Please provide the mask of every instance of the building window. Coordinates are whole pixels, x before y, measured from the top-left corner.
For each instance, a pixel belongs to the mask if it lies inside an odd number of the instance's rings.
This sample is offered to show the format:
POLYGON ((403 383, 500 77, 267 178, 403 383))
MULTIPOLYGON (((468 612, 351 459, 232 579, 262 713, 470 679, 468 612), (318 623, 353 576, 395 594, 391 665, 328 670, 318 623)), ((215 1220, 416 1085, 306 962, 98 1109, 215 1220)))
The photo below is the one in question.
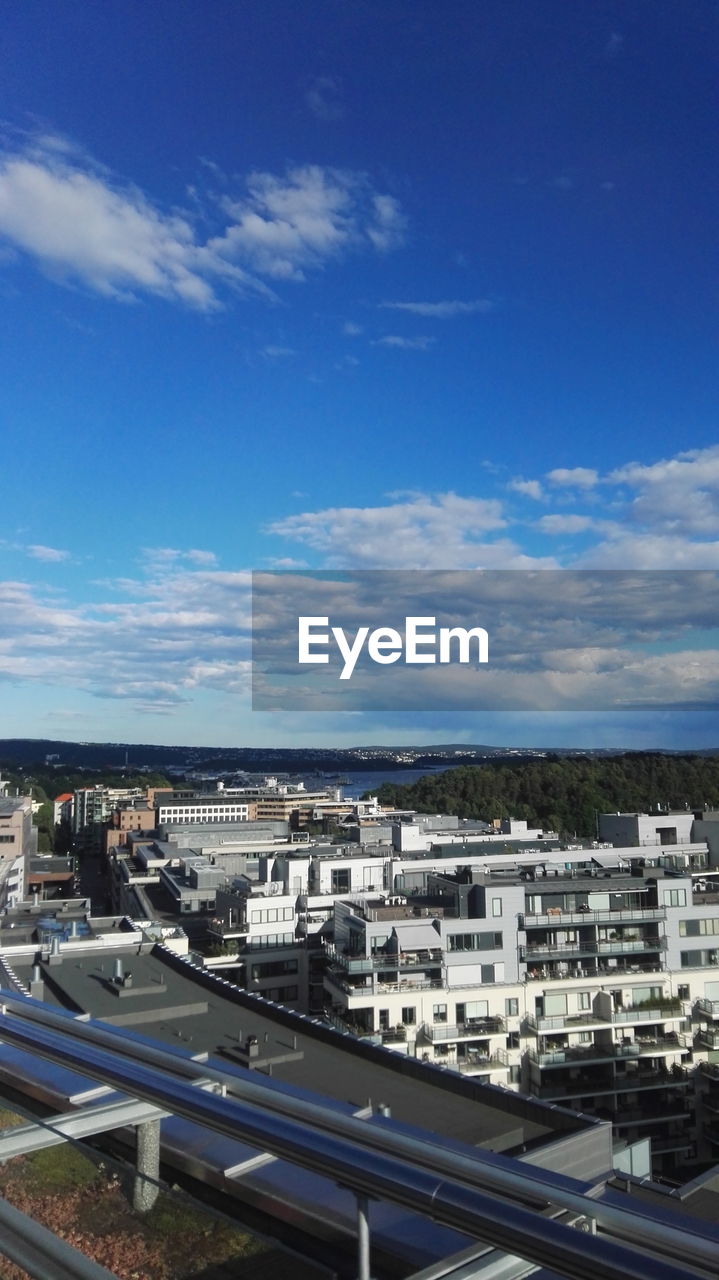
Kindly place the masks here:
POLYGON ((496 897, 492 899, 492 917, 502 917, 502 897, 496 897))
POLYGON ((502 932, 496 933, 490 932, 486 933, 458 933, 448 934, 447 943, 449 951, 467 951, 497 949, 502 949, 502 932))
POLYGON ((663 891, 663 905, 672 907, 686 906, 686 889, 672 889, 663 891))
POLYGON ((577 999, 579 1010, 591 1010, 591 992, 578 992, 577 999))
POLYGON ((719 962, 719 952, 714 949, 710 950, 703 950, 681 951, 681 967, 692 967, 716 966, 719 962))
POLYGON ((447 1023, 447 1004, 436 1004, 433 1008, 433 1021, 436 1023, 447 1023))
POLYGON ((518 1006, 519 1004, 518 998, 507 998, 505 1001, 505 1016, 509 1017, 512 1016, 518 1016, 519 1010, 518 1006))
POLYGON ((710 918, 683 920, 679 922, 679 932, 680 936, 685 937, 701 936, 719 934, 719 917, 715 918, 710 918))
POLYGON ((677 995, 680 1000, 690 1000, 690 989, 689 985, 685 984, 680 984, 677 989, 677 995))
POLYGON ((402 1010, 402 1023, 405 1025, 415 1025, 416 1021, 416 1011, 415 1007, 404 1007, 402 1010))
POLYGON ((519 1032, 509 1032, 506 1037, 506 1045, 507 1049, 517 1049, 520 1047, 519 1032))

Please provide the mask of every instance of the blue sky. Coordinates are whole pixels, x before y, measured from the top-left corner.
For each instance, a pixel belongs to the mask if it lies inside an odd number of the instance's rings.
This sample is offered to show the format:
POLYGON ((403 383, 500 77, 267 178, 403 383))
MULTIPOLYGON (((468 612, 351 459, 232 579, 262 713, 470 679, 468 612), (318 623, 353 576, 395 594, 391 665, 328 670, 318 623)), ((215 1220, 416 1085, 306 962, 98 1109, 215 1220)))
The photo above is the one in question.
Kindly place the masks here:
POLYGON ((488 567, 719 568, 719 438, 716 425, 716 7, 710 0, 482 1, 245 2, 26 0, 5 13, 0 158, 0 363, 5 474, 0 551, 0 676, 3 680, 1 735, 218 744, 449 740, 691 746, 719 741, 710 714, 544 718, 414 715, 253 716, 248 701, 248 571, 265 567, 456 568, 488 567))

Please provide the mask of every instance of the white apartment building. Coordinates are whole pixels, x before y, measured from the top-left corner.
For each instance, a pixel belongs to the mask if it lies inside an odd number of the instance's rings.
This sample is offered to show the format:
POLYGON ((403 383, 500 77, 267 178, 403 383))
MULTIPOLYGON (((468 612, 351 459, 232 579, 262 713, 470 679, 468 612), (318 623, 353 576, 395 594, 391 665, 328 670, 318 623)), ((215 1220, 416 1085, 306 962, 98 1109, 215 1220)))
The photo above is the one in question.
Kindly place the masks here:
POLYGON ((188 798, 177 798, 168 793, 157 795, 157 826, 162 827, 172 824, 190 825, 247 822, 255 812, 255 807, 247 800, 221 793, 208 795, 199 794, 188 798))
MULTIPOLYGON (((657 832, 652 846, 647 841, 647 824, 635 824, 641 844, 612 849, 557 850, 506 859, 489 856, 457 868, 445 856, 443 869, 430 859, 416 864, 409 892, 390 898, 367 894, 336 904, 334 937, 324 981, 329 1016, 358 1034, 370 1036, 400 1051, 613 1121, 617 1138, 629 1146, 650 1138, 656 1171, 668 1171, 685 1161, 719 1156, 719 1126, 702 1114, 719 1117, 719 863, 714 871, 707 842, 691 840, 691 824, 668 823, 663 816, 662 828, 674 825, 678 838, 657 832)), ((393 864, 394 887, 407 887, 407 862, 393 864)))

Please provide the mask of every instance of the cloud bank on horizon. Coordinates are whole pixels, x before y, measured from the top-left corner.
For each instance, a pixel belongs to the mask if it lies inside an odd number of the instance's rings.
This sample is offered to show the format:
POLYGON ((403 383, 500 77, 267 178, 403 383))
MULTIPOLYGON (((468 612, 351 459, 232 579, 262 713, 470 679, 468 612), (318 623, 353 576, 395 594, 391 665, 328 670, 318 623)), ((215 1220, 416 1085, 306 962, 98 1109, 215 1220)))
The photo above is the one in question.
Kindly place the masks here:
MULTIPOLYGON (((265 532, 268 550, 276 538, 304 557, 266 555, 265 564, 278 568, 410 570, 719 570, 719 446, 686 452, 650 465, 626 464, 604 475, 581 467, 550 471, 519 489, 508 480, 503 497, 462 497, 455 494, 393 494, 374 507, 336 507, 271 520, 265 532), (561 545, 547 555, 536 548, 539 539, 561 545)), ((218 555, 210 549, 159 547, 139 551, 135 576, 91 582, 91 599, 78 603, 57 582, 40 585, 21 580, 0 583, 0 610, 5 622, 0 653, 0 678, 47 684, 129 702, 138 715, 172 715, 204 690, 245 697, 249 688, 252 625, 250 565, 218 566, 218 555)), ((635 622, 616 616, 611 655, 614 684, 648 688, 654 700, 663 686, 668 702, 685 700, 688 672, 695 699, 709 696, 716 683, 719 652, 689 646, 639 663, 632 651, 635 622)), ((586 634, 578 635, 571 662, 579 679, 589 684, 607 664, 607 652, 589 648, 586 634)), ((684 625, 675 619, 677 633, 707 626, 703 600, 683 597, 684 625)), ((49 546, 16 549, 60 570, 67 554, 49 546)), ((551 650, 541 662, 551 676, 551 650)), ((560 580, 551 574, 552 591, 560 580)))

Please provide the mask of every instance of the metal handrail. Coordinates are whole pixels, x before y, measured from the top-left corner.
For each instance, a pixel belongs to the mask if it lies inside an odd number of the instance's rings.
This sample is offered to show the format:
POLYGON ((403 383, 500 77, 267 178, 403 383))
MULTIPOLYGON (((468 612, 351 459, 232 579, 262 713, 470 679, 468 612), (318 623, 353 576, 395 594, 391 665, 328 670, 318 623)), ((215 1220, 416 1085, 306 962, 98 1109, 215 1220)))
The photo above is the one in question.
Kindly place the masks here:
POLYGON ((363 1193, 390 1200, 453 1228, 577 1280, 679 1280, 714 1275, 718 1233, 709 1226, 701 1236, 676 1215, 674 1225, 652 1218, 648 1211, 597 1202, 579 1193, 573 1180, 544 1169, 517 1165, 512 1159, 478 1153, 470 1157, 446 1150, 432 1134, 417 1138, 393 1129, 389 1120, 375 1126, 284 1093, 276 1082, 249 1080, 241 1071, 218 1071, 167 1050, 126 1039, 117 1030, 49 1011, 34 1001, 8 998, 13 1013, 0 1015, 0 1039, 73 1068, 220 1133, 241 1140, 363 1193), (525 1208, 543 1209, 549 1203, 592 1218, 608 1235, 585 1236, 525 1208), (228 1083, 251 1102, 204 1092, 176 1077, 196 1078, 198 1074, 228 1083), (649 1248, 652 1258, 639 1250, 649 1248))

